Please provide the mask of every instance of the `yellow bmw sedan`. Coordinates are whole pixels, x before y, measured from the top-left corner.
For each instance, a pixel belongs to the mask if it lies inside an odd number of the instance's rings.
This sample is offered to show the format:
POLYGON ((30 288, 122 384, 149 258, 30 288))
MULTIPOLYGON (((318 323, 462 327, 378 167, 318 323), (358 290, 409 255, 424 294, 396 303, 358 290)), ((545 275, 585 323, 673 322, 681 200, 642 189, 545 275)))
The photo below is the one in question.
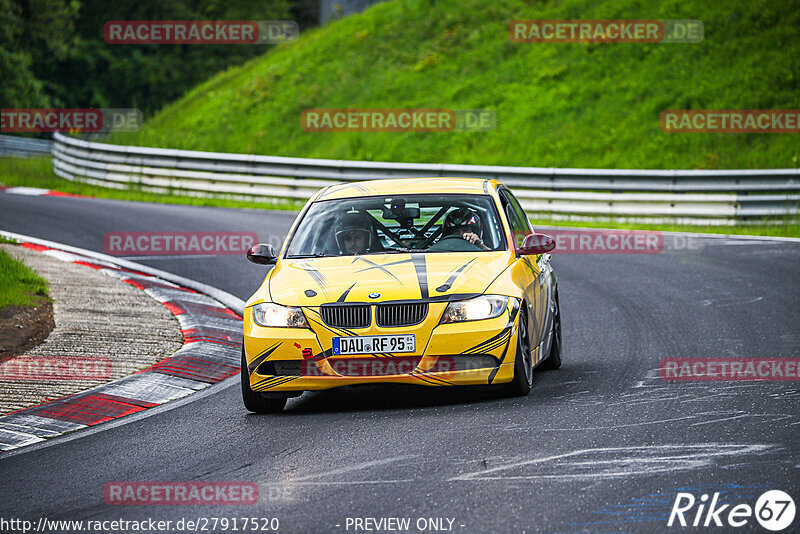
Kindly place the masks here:
POLYGON ((295 221, 279 254, 270 245, 256 244, 246 254, 251 262, 273 266, 258 290, 245 304, 241 383, 244 405, 251 412, 264 413, 282 411, 287 399, 306 391, 369 383, 397 383, 430 386, 481 385, 501 384, 507 395, 526 395, 531 388, 534 369, 557 369, 561 363, 561 327, 557 280, 549 261, 554 239, 534 232, 522 207, 508 188, 499 181, 471 178, 379 179, 335 185, 322 189, 308 201, 295 221))

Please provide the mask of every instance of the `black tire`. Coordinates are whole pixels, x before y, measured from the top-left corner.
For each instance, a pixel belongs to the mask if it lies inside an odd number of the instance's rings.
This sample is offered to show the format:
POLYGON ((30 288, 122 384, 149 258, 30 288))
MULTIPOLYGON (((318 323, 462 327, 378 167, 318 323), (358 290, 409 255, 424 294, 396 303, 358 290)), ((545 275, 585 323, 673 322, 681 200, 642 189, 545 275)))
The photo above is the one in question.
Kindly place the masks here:
POLYGON ((530 338, 528 334, 527 312, 525 308, 526 304, 522 302, 519 319, 517 346, 517 351, 515 356, 514 371, 514 376, 511 382, 505 385, 505 394, 509 396, 526 396, 530 391, 533 380, 533 373, 532 358, 530 346, 530 338))
POLYGON ((538 367, 544 370, 555 370, 560 368, 562 361, 561 357, 562 351, 562 332, 560 314, 560 306, 557 292, 555 298, 555 306, 553 332, 553 337, 549 355, 538 367))
POLYGON ((280 398, 266 398, 251 389, 249 382, 249 375, 245 355, 244 348, 242 348, 241 375, 241 386, 243 401, 247 410, 251 412, 263 414, 281 412, 285 406, 287 399, 286 397, 280 398))

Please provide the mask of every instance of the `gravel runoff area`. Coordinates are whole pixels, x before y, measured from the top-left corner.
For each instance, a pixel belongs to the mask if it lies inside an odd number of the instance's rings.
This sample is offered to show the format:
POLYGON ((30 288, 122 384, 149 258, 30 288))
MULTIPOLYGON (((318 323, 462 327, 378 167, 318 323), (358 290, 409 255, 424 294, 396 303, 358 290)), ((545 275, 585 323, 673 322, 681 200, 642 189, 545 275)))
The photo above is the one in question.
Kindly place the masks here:
POLYGON ((4 372, 0 373, 0 414, 4 414, 82 391, 141 370, 161 360, 181 348, 183 341, 179 323, 166 307, 134 286, 85 266, 59 260, 49 255, 14 245, 0 245, 15 258, 22 261, 47 280, 54 303, 55 328, 43 343, 21 355, 2 364, 4 372), (64 379, 51 379, 52 371, 60 361, 72 364, 64 379))

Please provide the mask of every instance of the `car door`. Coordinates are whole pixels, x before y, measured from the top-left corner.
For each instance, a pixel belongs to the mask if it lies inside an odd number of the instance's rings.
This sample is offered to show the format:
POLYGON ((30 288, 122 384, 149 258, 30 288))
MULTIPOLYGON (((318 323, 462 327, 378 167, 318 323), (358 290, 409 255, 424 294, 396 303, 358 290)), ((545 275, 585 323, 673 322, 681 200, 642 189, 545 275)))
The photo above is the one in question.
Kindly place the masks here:
MULTIPOLYGON (((544 339, 544 334, 550 332, 552 320, 548 304, 551 298, 552 287, 550 272, 549 254, 519 256, 517 261, 524 265, 527 276, 525 276, 526 285, 524 291, 528 303, 529 329, 531 333, 531 347, 537 347, 544 339)), ((518 201, 508 189, 504 188, 500 190, 501 203, 512 231, 515 247, 519 248, 527 235, 534 232, 528 218, 518 201)))

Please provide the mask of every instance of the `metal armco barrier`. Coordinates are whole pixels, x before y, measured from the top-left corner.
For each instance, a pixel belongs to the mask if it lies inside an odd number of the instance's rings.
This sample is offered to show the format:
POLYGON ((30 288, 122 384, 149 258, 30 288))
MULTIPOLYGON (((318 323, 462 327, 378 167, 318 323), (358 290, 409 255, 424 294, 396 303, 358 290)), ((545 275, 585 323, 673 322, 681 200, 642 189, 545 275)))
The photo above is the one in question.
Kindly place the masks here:
POLYGON ((0 135, 0 157, 21 157, 40 156, 50 154, 52 149, 53 141, 41 139, 4 135, 0 135))
POLYGON ((108 187, 129 188, 196 196, 220 196, 263 200, 306 199, 321 187, 344 181, 406 177, 472 177, 500 179, 512 188, 525 209, 533 216, 582 219, 610 218, 656 222, 669 221, 692 224, 732 224, 768 220, 781 222, 800 213, 800 169, 742 170, 616 170, 539 168, 469 165, 397 163, 314 159, 205 152, 115 145, 83 141, 55 133, 52 151, 54 172, 61 177, 108 187))

